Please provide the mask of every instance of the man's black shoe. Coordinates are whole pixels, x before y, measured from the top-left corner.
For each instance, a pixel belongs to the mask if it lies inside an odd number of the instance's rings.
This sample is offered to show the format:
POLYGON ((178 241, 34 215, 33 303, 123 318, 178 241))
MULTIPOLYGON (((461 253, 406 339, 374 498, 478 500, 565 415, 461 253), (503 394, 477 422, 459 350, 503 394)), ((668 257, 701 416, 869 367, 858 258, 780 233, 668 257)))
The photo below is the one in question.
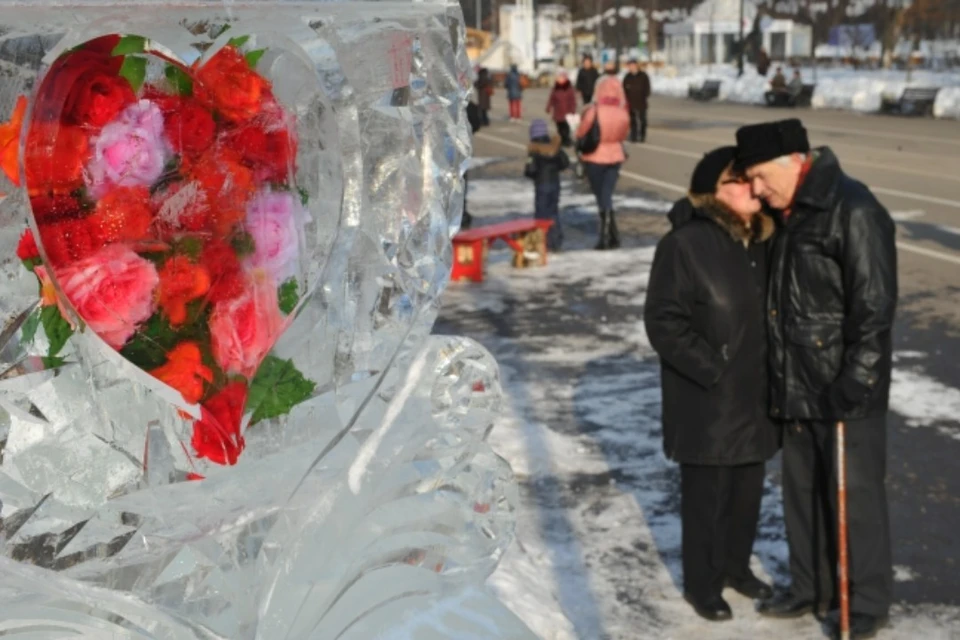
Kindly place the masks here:
MULTIPOLYGON (((851 613, 850 630, 850 636, 852 640, 867 640, 876 637, 879 631, 886 627, 888 623, 888 618, 853 612, 851 613)), ((841 636, 839 620, 839 612, 833 612, 829 618, 829 622, 831 637, 839 640, 841 636)))
POLYGON ((778 618, 796 618, 816 611, 820 612, 824 608, 821 604, 809 599, 802 599, 795 596, 790 592, 786 591, 775 595, 771 598, 761 601, 757 608, 758 613, 765 617, 778 618))
POLYGON ((742 579, 736 579, 728 578, 724 584, 744 596, 756 600, 761 600, 765 601, 773 598, 774 594, 773 588, 751 574, 749 577, 742 579))
POLYGON ((688 594, 684 594, 684 598, 693 608, 698 615, 709 621, 718 622, 731 620, 733 616, 732 611, 728 604, 721 596, 717 596, 704 601, 699 601, 688 594))

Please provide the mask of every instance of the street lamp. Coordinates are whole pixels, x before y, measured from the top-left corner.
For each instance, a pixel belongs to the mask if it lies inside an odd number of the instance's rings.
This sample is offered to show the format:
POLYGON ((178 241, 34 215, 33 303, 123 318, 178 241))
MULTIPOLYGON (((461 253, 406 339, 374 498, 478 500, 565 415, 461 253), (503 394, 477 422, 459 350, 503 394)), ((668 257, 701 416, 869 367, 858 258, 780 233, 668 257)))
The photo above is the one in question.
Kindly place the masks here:
POLYGON ((744 36, 744 8, 745 0, 740 0, 739 7, 739 35, 738 58, 738 77, 742 77, 744 73, 744 51, 745 47, 744 36))

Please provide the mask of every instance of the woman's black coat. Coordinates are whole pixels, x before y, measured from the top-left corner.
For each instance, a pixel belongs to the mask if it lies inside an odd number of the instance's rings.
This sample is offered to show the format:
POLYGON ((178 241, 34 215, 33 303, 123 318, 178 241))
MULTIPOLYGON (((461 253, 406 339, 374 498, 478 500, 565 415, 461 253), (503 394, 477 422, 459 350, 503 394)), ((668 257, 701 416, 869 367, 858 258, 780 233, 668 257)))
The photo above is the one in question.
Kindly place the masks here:
POLYGON ((758 215, 748 227, 711 196, 679 200, 669 215, 673 228, 658 244, 650 277, 644 313, 647 334, 662 363, 663 427, 665 455, 681 464, 708 465, 737 465, 766 461, 779 449, 780 430, 768 417, 767 351, 765 305, 767 266, 765 241, 774 233, 774 223, 768 216, 758 215))

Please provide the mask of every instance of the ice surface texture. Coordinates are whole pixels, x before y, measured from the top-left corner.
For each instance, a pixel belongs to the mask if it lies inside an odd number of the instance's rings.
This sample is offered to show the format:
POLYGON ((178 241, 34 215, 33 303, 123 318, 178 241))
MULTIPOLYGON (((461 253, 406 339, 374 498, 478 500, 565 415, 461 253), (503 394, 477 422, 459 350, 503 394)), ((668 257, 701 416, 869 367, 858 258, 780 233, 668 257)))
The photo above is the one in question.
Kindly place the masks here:
MULTIPOLYGON (((463 110, 469 82, 459 6, 443 2, 133 2, 0 2, 0 121, 10 120, 19 95, 34 97, 49 64, 81 44, 112 34, 142 36, 171 58, 190 66, 237 34, 268 50, 256 63, 297 123, 296 185, 309 195, 300 235, 299 302, 272 351, 273 363, 288 363, 313 385, 313 393, 286 414, 252 424, 250 406, 243 421, 245 448, 232 467, 198 459, 185 427, 199 410, 81 325, 52 356, 58 325, 39 320, 37 279, 15 255, 24 228, 39 229, 26 192, 0 173, 0 499, 0 634, 10 637, 171 638, 527 638, 533 635, 481 586, 512 539, 515 492, 509 468, 484 442, 502 400, 495 361, 470 340, 429 336, 450 267, 450 234, 458 226, 463 200, 460 169, 470 150, 463 110)), ((267 395, 292 383, 281 368, 265 387, 267 395)))

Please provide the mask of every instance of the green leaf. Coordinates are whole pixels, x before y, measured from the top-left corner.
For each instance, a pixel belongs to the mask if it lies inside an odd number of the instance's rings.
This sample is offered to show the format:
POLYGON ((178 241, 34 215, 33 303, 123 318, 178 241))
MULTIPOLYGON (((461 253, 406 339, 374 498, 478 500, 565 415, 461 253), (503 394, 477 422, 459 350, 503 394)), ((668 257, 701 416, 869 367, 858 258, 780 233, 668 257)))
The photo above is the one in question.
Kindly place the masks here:
POLYGON ((187 236, 182 238, 175 243, 175 252, 179 254, 184 255, 194 260, 198 259, 202 252, 203 248, 203 241, 199 238, 191 236, 187 236))
POLYGON ((57 305, 52 305, 43 308, 40 313, 40 320, 50 344, 48 351, 48 356, 52 357, 57 355, 74 332, 70 325, 62 316, 57 305))
POLYGON ((193 82, 189 75, 182 69, 174 65, 168 65, 165 70, 165 75, 176 93, 182 96, 192 96, 193 92, 193 82))
POLYGON ((248 407, 252 409, 251 425, 263 420, 285 415, 291 411, 293 407, 307 400, 312 396, 316 383, 306 379, 290 360, 282 360, 272 355, 266 357, 258 370, 249 390, 248 407))
POLYGON ((127 80, 135 92, 139 91, 145 81, 147 62, 146 58, 128 55, 125 58, 120 70, 119 75, 127 80))
POLYGON ((235 252, 238 258, 243 258, 253 254, 256 251, 254 239, 250 233, 244 231, 236 234, 231 240, 231 245, 235 252))
POLYGON ((126 36, 121 39, 112 52, 112 56, 124 56, 133 53, 142 53, 146 51, 147 42, 146 38, 139 36, 126 36))
POLYGON ((285 282, 279 287, 278 292, 279 308, 285 315, 289 315, 296 307, 299 301, 298 286, 296 279, 291 278, 285 282))
POLYGON ((210 31, 210 37, 214 39, 218 38, 225 33, 232 27, 228 24, 224 24, 219 26, 214 26, 210 31))
POLYGON ((240 36, 229 40, 228 44, 233 47, 240 48, 244 46, 250 38, 249 34, 244 36, 240 36))
POLYGON ((38 309, 30 315, 21 327, 21 343, 29 343, 33 341, 40 323, 41 309, 38 309))
POLYGON ((34 271, 35 267, 42 264, 42 260, 39 258, 30 258, 30 259, 22 261, 22 263, 26 269, 30 271, 34 271))
POLYGON ((134 364, 147 371, 157 368, 167 362, 167 354, 180 340, 179 334, 159 312, 149 319, 145 325, 141 326, 131 339, 120 351, 122 355, 134 364))
POLYGON ((57 368, 63 366, 66 362, 65 358, 58 356, 53 356, 51 357, 42 357, 41 360, 43 364, 45 369, 50 369, 57 368))
POLYGON ((255 68, 257 64, 262 57, 265 53, 267 49, 260 49, 251 51, 244 56, 248 64, 251 68, 255 68))
POLYGON ((309 201, 309 194, 307 190, 302 187, 298 187, 297 190, 300 196, 301 203, 305 208, 309 201))

